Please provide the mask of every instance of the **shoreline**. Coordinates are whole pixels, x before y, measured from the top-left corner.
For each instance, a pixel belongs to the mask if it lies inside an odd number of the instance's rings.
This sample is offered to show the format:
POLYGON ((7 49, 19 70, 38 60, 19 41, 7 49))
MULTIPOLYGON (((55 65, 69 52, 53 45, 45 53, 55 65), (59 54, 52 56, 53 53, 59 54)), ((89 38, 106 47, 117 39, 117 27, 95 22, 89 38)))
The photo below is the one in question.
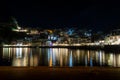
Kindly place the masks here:
POLYGON ((0 48, 63 48, 74 49, 78 49, 91 50, 99 50, 110 51, 114 51, 112 52, 116 51, 114 52, 120 52, 120 45, 103 45, 105 46, 99 45, 85 45, 81 46, 0 46, 0 48))
POLYGON ((2 47, 5 48, 9 48, 9 47, 13 48, 17 47, 18 48, 78 48, 83 49, 81 48, 86 49, 84 48, 88 49, 91 48, 89 49, 95 48, 102 49, 104 47, 102 46, 0 46, 2 49, 2 47))
POLYGON ((11 67, 4 66, 0 67, 0 79, 7 80, 26 80, 24 79, 31 80, 37 80, 35 79, 42 80, 51 80, 49 79, 56 80, 66 80, 64 79, 71 80, 81 80, 79 79, 86 80, 105 80, 109 79, 109 80, 113 79, 111 80, 120 80, 120 75, 119 77, 120 72, 120 68, 115 68, 111 67, 113 68, 103 67, 75 67, 71 68, 67 67, 41 67, 42 66, 36 67, 11 67))

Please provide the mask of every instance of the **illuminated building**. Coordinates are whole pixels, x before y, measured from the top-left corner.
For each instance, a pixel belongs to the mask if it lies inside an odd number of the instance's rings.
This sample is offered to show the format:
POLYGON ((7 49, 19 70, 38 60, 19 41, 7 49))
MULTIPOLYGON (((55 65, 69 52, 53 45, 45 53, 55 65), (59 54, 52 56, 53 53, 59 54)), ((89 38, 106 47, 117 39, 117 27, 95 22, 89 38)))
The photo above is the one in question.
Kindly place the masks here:
POLYGON ((113 30, 110 34, 110 35, 105 38, 105 44, 114 45, 120 44, 120 29, 116 29, 118 30, 113 30))
POLYGON ((13 23, 15 27, 12 28, 12 31, 21 32, 27 32, 29 30, 25 29, 22 29, 18 24, 17 20, 14 18, 12 18, 13 22, 13 23))

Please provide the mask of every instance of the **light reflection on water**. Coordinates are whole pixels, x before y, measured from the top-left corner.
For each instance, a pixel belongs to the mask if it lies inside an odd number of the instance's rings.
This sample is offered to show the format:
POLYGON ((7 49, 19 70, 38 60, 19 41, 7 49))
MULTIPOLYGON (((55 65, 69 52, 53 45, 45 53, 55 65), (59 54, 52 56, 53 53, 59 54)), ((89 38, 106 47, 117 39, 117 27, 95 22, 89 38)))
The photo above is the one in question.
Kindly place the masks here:
POLYGON ((2 48, 1 50, 0 48, 0 53, 2 54, 0 58, 0 65, 3 66, 46 66, 53 67, 57 66, 61 67, 66 66, 72 67, 77 66, 103 66, 116 67, 120 67, 120 53, 114 54, 116 53, 105 53, 104 51, 98 50, 95 51, 91 50, 85 50, 75 49, 59 48, 2 48))

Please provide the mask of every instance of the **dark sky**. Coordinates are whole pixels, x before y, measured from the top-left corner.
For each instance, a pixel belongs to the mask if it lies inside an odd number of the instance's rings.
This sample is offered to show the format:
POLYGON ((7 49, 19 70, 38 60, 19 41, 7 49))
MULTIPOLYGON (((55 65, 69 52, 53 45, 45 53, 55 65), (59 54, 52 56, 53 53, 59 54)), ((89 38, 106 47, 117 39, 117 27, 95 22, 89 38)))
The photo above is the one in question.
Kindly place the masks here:
POLYGON ((7 19, 7 17, 12 16, 14 16, 17 20, 20 26, 40 27, 44 27, 48 28, 53 27, 74 27, 89 28, 97 30, 104 30, 111 29, 120 28, 120 7, 118 2, 99 2, 95 0, 81 0, 78 2, 64 2, 60 1, 52 2, 40 2, 33 0, 34 1, 28 0, 9 0, 2 3, 1 4, 1 8, 0 6, 1 11, 0 15, 1 19, 7 19))

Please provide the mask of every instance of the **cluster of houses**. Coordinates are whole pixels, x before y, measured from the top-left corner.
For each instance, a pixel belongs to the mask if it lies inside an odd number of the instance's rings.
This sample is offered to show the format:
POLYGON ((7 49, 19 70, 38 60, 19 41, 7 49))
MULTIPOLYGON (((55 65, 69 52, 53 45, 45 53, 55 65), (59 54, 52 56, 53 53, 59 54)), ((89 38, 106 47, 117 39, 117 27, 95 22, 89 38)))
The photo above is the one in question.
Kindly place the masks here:
MULTIPOLYGON (((44 45, 62 44, 70 44, 68 45, 75 44, 82 44, 86 43, 87 44, 92 43, 99 44, 97 45, 102 44, 116 45, 120 44, 120 29, 114 30, 107 34, 103 34, 105 33, 99 31, 99 32, 94 33, 91 29, 87 29, 73 28, 75 27, 69 28, 70 27, 62 28, 46 29, 38 27, 37 28, 25 27, 24 28, 20 27, 15 19, 13 19, 13 22, 14 26, 12 27, 12 31, 18 33, 25 33, 24 38, 18 39, 16 40, 18 41, 11 41, 13 42, 17 42, 15 43, 20 42, 31 43, 33 46, 33 44, 44 45), (14 27, 15 26, 17 27, 14 27)), ((8 25, 7 27, 9 27, 8 25)))
POLYGON ((102 44, 114 45, 118 44, 116 45, 120 44, 120 31, 119 29, 111 31, 110 33, 105 35, 105 34, 101 32, 93 33, 92 34, 92 30, 80 29, 71 28, 57 29, 42 29, 38 28, 40 29, 32 28, 24 28, 26 29, 18 28, 21 29, 16 31, 22 32, 21 31, 26 33, 26 37, 24 37, 23 41, 26 41, 34 43, 39 43, 41 45, 52 45, 53 43, 56 44, 80 44, 87 43, 85 44, 90 43, 95 43, 96 45, 99 44, 97 45, 102 44))

